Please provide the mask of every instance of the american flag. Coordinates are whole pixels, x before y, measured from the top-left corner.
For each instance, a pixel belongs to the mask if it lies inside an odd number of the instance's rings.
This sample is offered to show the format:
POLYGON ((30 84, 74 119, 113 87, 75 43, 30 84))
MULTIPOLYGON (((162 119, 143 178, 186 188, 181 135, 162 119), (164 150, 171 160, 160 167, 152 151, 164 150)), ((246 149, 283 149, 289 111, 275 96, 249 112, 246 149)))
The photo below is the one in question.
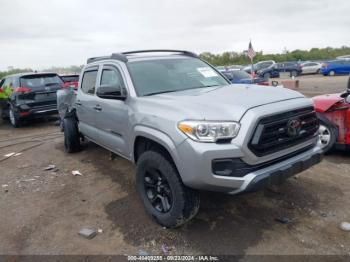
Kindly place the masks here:
POLYGON ((252 61, 253 59, 256 55, 256 54, 253 48, 251 41, 250 40, 248 49, 247 54, 248 56, 252 61))

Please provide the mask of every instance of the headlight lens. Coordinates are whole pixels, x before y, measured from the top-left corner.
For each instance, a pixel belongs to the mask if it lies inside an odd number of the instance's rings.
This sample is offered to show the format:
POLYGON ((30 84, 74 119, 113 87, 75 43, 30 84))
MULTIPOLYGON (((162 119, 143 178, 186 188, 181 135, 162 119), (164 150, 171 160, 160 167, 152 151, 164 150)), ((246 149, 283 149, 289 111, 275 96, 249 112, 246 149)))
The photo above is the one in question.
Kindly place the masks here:
POLYGON ((178 124, 178 128, 189 137, 194 140, 200 142, 216 142, 219 140, 228 139, 232 139, 237 136, 240 128, 240 124, 236 122, 228 122, 224 121, 220 122, 204 121, 183 121, 178 124))

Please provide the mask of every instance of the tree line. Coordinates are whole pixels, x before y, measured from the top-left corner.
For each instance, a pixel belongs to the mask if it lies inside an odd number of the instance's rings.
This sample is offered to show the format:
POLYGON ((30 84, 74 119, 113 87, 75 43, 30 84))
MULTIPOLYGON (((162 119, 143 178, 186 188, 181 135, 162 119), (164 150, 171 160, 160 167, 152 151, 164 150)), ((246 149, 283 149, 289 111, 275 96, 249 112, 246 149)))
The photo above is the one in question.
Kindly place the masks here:
MULTIPOLYGON (((280 54, 265 54, 261 51, 256 53, 256 57, 254 58, 254 62, 257 62, 265 60, 273 60, 277 62, 294 61, 307 61, 311 60, 318 61, 322 61, 334 59, 339 56, 346 55, 350 55, 350 47, 346 46, 343 46, 339 48, 326 47, 328 48, 313 48, 309 50, 302 50, 298 49, 290 52, 286 50, 280 54)), ((246 65, 251 62, 247 56, 247 50, 242 52, 224 52, 221 54, 213 54, 209 52, 200 53, 200 57, 204 60, 216 66, 235 65, 246 65)), ((48 69, 42 71, 55 72, 59 74, 67 74, 72 73, 79 74, 83 66, 72 66, 68 67, 52 67, 48 69)), ((34 70, 30 68, 21 69, 9 67, 7 71, 0 71, 0 79, 8 75, 24 72, 33 72, 34 70)))
MULTIPOLYGON (((263 54, 263 52, 256 52, 256 56, 253 61, 256 62, 267 60, 273 60, 277 62, 296 61, 323 61, 335 59, 336 57, 346 55, 350 55, 350 47, 346 46, 343 46, 339 48, 326 47, 328 48, 313 48, 309 50, 302 50, 298 49, 290 52, 286 50, 280 54, 263 54)), ((221 54, 213 54, 209 52, 205 52, 199 55, 202 59, 216 66, 231 65, 245 65, 250 64, 250 60, 247 56, 247 51, 245 51, 240 53, 236 52, 225 52, 221 54)))

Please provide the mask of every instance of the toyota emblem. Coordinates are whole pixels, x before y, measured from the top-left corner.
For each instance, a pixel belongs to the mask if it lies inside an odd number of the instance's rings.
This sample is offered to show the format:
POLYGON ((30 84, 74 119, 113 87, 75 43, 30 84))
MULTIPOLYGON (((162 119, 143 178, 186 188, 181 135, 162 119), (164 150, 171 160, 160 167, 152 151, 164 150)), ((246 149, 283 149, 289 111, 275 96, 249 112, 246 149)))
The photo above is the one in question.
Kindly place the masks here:
POLYGON ((295 137, 299 135, 301 128, 301 123, 299 119, 292 119, 288 121, 287 126, 287 132, 288 136, 293 137, 295 137))

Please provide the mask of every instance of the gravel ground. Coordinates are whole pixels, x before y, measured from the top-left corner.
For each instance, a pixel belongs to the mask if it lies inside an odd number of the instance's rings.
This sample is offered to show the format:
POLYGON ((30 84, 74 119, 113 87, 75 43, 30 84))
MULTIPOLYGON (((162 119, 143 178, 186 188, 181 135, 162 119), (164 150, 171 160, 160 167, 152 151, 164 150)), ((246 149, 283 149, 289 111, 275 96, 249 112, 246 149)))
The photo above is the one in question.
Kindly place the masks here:
MULTIPOLYGON (((62 135, 52 121, 37 121, 18 129, 12 129, 7 122, 0 126, 0 254, 120 254, 138 254, 141 250, 151 254, 161 254, 163 245, 167 246, 169 254, 211 254, 215 255, 234 254, 238 255, 257 254, 350 254, 350 232, 344 232, 339 227, 341 222, 350 220, 350 154, 345 152, 336 152, 325 157, 323 162, 291 179, 284 184, 256 193, 237 196, 230 196, 213 193, 202 193, 202 203, 200 211, 196 218, 182 228, 175 230, 164 229, 156 224, 145 213, 134 186, 135 172, 133 165, 121 158, 110 160, 109 154, 106 150, 91 143, 85 143, 83 152, 68 155, 64 152, 62 135), (79 236, 78 231, 85 226, 104 230, 89 241, 79 236), (275 220, 284 217, 289 218, 292 223, 284 224, 275 220), (5 159, 4 155, 13 152, 21 152, 22 154, 5 159), (43 171, 50 164, 55 164, 58 170, 43 171), (74 176, 70 173, 74 170, 79 170, 83 176, 74 176)), ((340 92, 345 89, 346 77, 302 76, 300 80, 300 91, 309 96, 330 92, 340 92)))

